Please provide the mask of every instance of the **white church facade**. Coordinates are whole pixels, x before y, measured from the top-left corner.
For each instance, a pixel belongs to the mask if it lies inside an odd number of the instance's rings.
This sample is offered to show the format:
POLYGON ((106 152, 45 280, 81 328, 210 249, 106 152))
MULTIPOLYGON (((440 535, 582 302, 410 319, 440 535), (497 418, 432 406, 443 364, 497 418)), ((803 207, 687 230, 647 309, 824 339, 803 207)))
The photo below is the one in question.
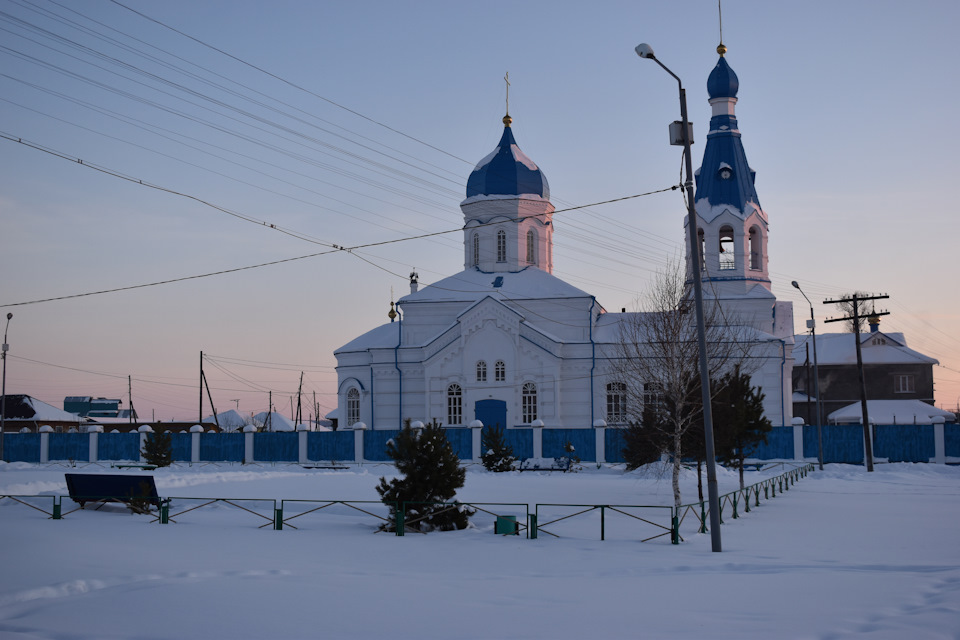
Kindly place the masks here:
MULTIPOLYGON (((611 359, 617 357, 622 323, 631 321, 632 313, 608 313, 594 296, 553 276, 553 207, 546 175, 517 146, 508 114, 500 143, 471 172, 461 210, 463 214, 464 270, 420 289, 416 274, 411 274, 411 292, 398 300, 390 322, 374 328, 336 350, 338 381, 338 419, 345 428, 361 423, 372 429, 400 429, 406 420, 438 421, 449 427, 467 427, 474 421, 510 428, 591 428, 599 424, 623 425, 629 415, 611 359)), ((766 256, 767 216, 760 207, 733 114, 738 81, 722 55, 708 82, 714 113, 697 184, 696 202, 705 261, 704 292, 751 326, 757 363, 752 382, 764 390, 766 414, 775 426, 791 425, 791 384, 793 323, 791 303, 778 302, 771 292, 766 256)))

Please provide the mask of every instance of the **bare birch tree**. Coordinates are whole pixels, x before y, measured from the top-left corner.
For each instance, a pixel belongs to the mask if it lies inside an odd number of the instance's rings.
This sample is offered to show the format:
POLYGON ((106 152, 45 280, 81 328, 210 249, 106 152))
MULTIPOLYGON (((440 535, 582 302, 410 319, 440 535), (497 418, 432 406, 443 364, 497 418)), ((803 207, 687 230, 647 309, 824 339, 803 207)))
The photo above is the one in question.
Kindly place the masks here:
MULTIPOLYGON (((658 273, 651 287, 638 301, 638 312, 627 317, 620 325, 620 338, 612 364, 613 375, 624 385, 631 430, 643 441, 656 443, 672 457, 672 484, 675 507, 681 504, 679 481, 685 434, 692 428, 702 426, 702 392, 700 382, 698 339, 693 295, 686 284, 682 263, 672 263, 658 273)), ((710 379, 718 380, 723 372, 738 364, 743 368, 749 367, 748 355, 750 345, 746 338, 753 330, 741 326, 715 302, 705 300, 704 307, 710 379)))

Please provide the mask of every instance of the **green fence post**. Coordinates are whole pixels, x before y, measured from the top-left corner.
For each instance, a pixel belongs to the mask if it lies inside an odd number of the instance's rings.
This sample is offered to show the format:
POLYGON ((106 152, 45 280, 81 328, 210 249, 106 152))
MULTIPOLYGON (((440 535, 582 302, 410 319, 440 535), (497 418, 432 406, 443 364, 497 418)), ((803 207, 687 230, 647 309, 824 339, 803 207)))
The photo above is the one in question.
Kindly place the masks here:
POLYGON ((679 519, 677 510, 675 508, 671 508, 671 543, 678 546, 680 537, 679 534, 679 519))
POLYGON ((600 507, 601 513, 601 541, 605 541, 605 506, 601 505, 600 507))
POLYGON ((274 520, 274 530, 282 530, 283 522, 283 511, 282 506, 278 508, 275 507, 274 520))
POLYGON ((397 536, 404 536, 405 516, 404 512, 405 508, 405 505, 398 505, 396 512, 396 522, 395 527, 397 536))
POLYGON ((701 526, 699 532, 702 533, 707 533, 706 521, 706 517, 705 502, 700 502, 701 510, 701 516, 700 520, 701 522, 701 526))
POLYGON ((529 514, 529 527, 528 527, 530 539, 538 539, 537 518, 537 514, 529 514))
POLYGON ((159 520, 160 524, 169 524, 169 507, 170 499, 161 501, 160 509, 160 516, 159 520))
POLYGON ((750 508, 750 499, 751 487, 747 487, 746 489, 745 510, 746 513, 749 513, 751 509, 750 508))
POLYGON ((759 487, 755 486, 755 506, 758 507, 760 506, 759 497, 759 487))
POLYGON ((62 519, 61 510, 61 504, 58 496, 55 496, 54 498, 52 519, 57 520, 62 519))
POLYGON ((735 492, 733 497, 732 510, 732 519, 738 519, 738 513, 737 509, 738 505, 738 497, 739 493, 735 492))

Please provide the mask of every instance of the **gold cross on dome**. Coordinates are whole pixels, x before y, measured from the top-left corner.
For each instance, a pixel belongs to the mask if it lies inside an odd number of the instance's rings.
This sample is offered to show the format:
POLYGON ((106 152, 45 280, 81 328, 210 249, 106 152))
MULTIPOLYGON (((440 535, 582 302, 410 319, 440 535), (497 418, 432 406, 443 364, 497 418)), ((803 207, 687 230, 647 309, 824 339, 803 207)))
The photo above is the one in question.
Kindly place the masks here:
POLYGON ((509 115, 509 89, 510 85, 509 76, 509 72, 507 71, 504 78, 506 85, 506 115, 509 115))

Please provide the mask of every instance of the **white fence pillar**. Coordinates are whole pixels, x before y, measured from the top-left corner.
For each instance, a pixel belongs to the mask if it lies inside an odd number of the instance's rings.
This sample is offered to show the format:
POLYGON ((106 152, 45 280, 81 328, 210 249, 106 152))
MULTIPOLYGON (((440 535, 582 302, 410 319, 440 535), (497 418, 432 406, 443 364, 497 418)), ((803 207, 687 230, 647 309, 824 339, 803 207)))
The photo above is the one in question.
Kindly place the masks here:
POLYGON ((254 432, 244 433, 244 464, 254 463, 254 432))
POLYGON ((936 416, 933 418, 935 453, 934 462, 937 464, 945 464, 946 460, 945 451, 945 436, 944 425, 945 419, 941 416, 936 416))
POLYGON ((88 433, 89 439, 89 453, 88 458, 90 463, 98 462, 98 439, 99 433, 95 432, 88 433))
POLYGON ((595 431, 596 463, 601 464, 606 462, 605 451, 605 433, 607 425, 603 419, 598 419, 593 424, 595 431))
POLYGON ((198 463, 200 460, 200 437, 203 432, 203 428, 202 425, 195 425, 190 428, 191 440, 191 463, 198 463))
POLYGON ((804 460, 803 435, 803 431, 804 423, 803 419, 799 417, 795 417, 793 420, 794 460, 800 461, 804 460))
POLYGON ((302 465, 309 462, 307 455, 308 444, 307 439, 307 431, 303 430, 298 432, 298 463, 302 465))
POLYGON ((538 459, 543 457, 542 438, 543 428, 544 424, 542 420, 535 420, 532 424, 532 438, 533 458, 538 459))
POLYGON ((40 463, 49 463, 49 441, 50 433, 54 431, 51 426, 46 426, 41 427, 40 440, 40 463))
POLYGON ((479 420, 474 420, 469 425, 471 430, 472 442, 472 462, 480 462, 481 458, 484 453, 482 450, 482 435, 483 423, 479 420))
POLYGON ((358 422, 350 427, 354 431, 355 445, 355 461, 357 464, 361 464, 365 461, 364 456, 364 433, 367 428, 364 422, 358 422))

